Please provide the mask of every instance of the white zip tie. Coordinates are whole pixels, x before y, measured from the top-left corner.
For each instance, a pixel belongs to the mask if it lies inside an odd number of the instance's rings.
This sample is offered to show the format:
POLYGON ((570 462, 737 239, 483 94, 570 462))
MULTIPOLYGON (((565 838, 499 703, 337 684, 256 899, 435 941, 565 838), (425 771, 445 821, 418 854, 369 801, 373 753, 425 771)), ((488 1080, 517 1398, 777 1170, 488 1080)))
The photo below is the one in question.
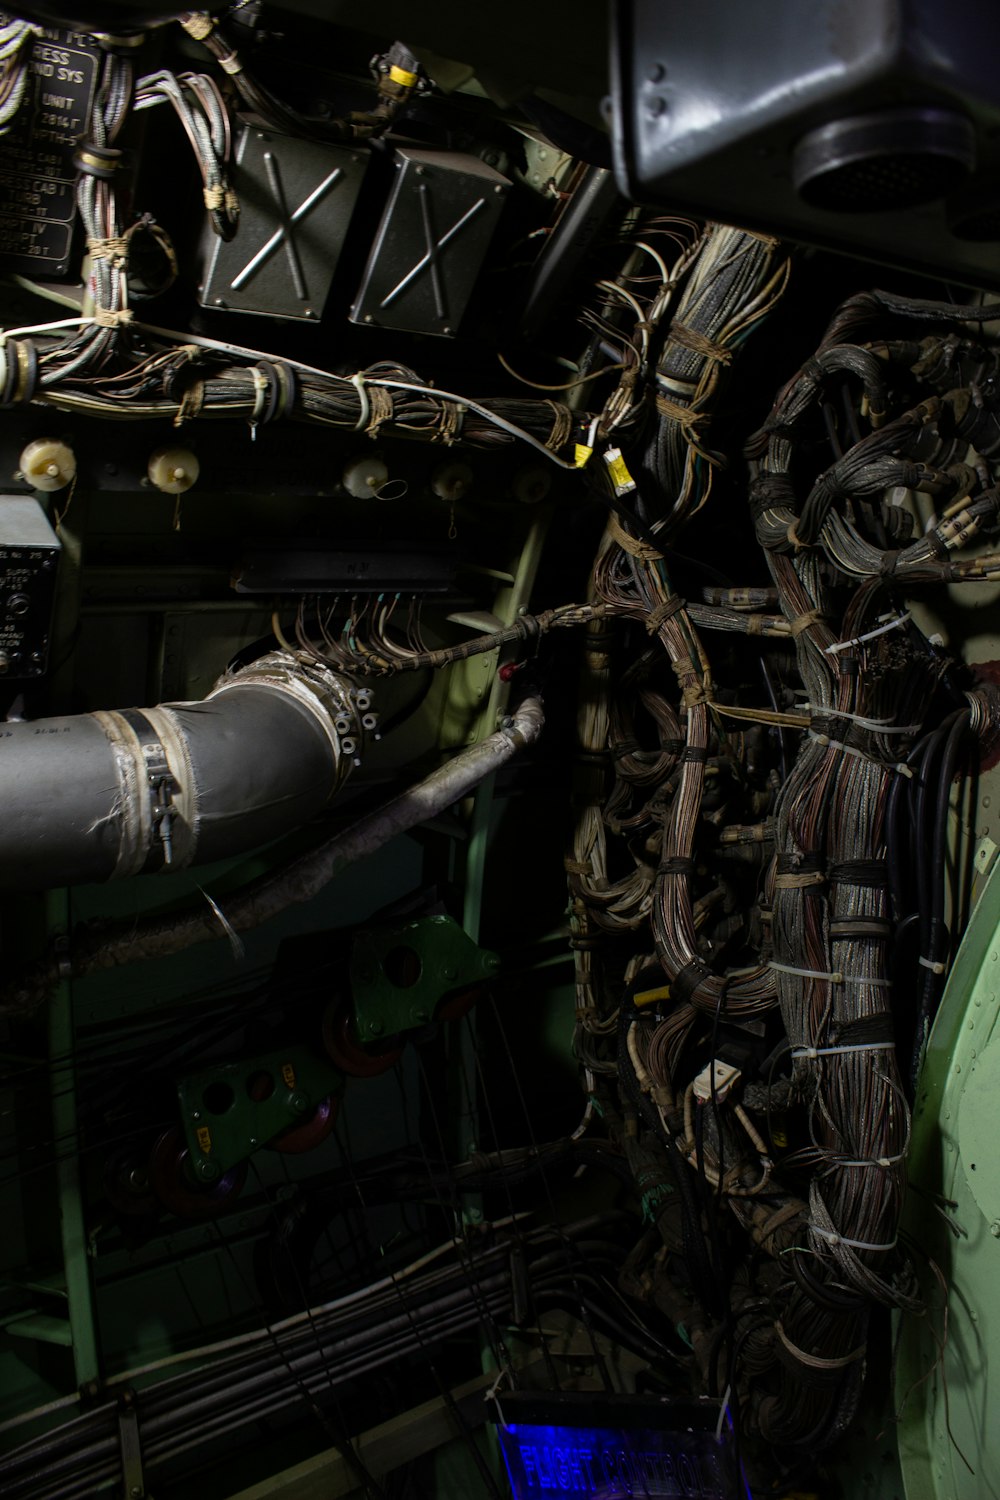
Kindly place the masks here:
POLYGON ((839 972, 826 972, 796 967, 771 960, 768 965, 771 970, 798 977, 811 978, 826 980, 835 984, 842 984, 845 976, 839 972))
POLYGON ((838 1167, 858 1168, 869 1167, 877 1167, 881 1169, 888 1169, 901 1163, 906 1159, 906 1153, 901 1153, 891 1157, 856 1159, 829 1158, 831 1166, 838 1167))
MULTIPOLYGON (((844 985, 861 986, 866 985, 877 988, 892 988, 894 983, 891 979, 881 977, 845 975, 843 981, 844 985)), ((834 938, 833 941, 851 941, 846 938, 834 938)))
POLYGON ((893 1051, 895 1046, 894 1042, 874 1042, 853 1044, 833 1045, 822 1047, 805 1047, 792 1050, 792 1058, 805 1058, 813 1060, 823 1056, 882 1051, 893 1051))
POLYGON ((902 762, 892 764, 881 761, 861 749, 833 739, 826 735, 810 729, 808 733, 808 738, 824 747, 837 750, 844 754, 866 761, 885 770, 894 770, 898 773, 912 779, 914 773, 912 768, 902 762))
POLYGON ((851 647, 865 643, 893 630, 910 620, 910 612, 907 611, 897 617, 871 631, 851 639, 834 643, 824 649, 826 654, 836 654, 851 647))
POLYGON ((365 385, 365 379, 363 374, 359 372, 350 377, 350 381, 357 389, 361 406, 361 413, 355 427, 354 431, 362 431, 366 429, 369 423, 371 410, 370 401, 365 385))
POLYGON ((807 702, 800 706, 819 717, 834 717, 849 720, 866 729, 886 735, 900 735, 917 733, 922 726, 918 724, 902 726, 893 726, 890 721, 870 718, 834 708, 829 708, 807 702))
POLYGON ((936 975, 942 975, 947 972, 947 963, 933 961, 921 955, 918 959, 918 964, 928 969, 936 975))
POLYGON ((837 1232, 820 1227, 809 1221, 807 1227, 811 1233, 815 1234, 833 1246, 843 1245, 853 1249, 876 1252, 890 1252, 896 1249, 897 1243, 896 1239, 888 1243, 876 1243, 857 1240, 841 1235, 837 1232))

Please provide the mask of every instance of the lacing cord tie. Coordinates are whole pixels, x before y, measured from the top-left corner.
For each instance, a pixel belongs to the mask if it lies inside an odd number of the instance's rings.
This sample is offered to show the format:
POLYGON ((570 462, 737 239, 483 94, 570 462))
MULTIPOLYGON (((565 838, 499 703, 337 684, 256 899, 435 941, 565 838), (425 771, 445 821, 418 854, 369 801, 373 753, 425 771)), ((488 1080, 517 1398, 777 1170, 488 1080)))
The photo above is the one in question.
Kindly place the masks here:
POLYGON ((117 268, 125 266, 127 262, 129 249, 129 240, 126 235, 88 239, 86 243, 88 252, 93 260, 102 259, 107 261, 117 268))
POLYGON ((810 610, 790 620, 790 629, 792 637, 796 639, 806 630, 824 618, 819 610, 810 610))
POLYGON ((563 404, 552 400, 548 400, 544 403, 553 411, 553 424, 544 446, 552 452, 556 452, 563 447, 570 437, 573 427, 573 415, 569 408, 563 404))
POLYGON ((674 343, 713 362, 727 365, 732 363, 733 353, 729 348, 714 342, 698 330, 674 320, 670 324, 667 336, 669 341, 674 343))
POLYGON ((216 24, 209 14, 200 12, 186 13, 178 17, 179 23, 189 36, 198 41, 205 41, 212 33, 216 24))
POLYGON ((130 324, 135 316, 130 308, 124 308, 116 310, 96 307, 93 316, 93 321, 98 327, 113 329, 130 324))
POLYGON ((655 635, 663 624, 685 606, 686 601, 682 596, 674 594, 664 601, 656 605, 650 612, 645 622, 645 628, 650 635, 655 635))

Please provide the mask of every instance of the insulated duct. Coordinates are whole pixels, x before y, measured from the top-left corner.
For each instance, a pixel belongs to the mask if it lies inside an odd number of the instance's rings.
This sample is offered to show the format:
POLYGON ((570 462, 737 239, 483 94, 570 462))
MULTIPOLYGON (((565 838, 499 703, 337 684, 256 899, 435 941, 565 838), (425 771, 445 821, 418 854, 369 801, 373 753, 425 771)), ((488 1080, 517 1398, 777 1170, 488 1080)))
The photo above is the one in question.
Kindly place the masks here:
POLYGON ((361 713, 371 697, 332 670, 300 663, 287 652, 274 652, 221 679, 205 700, 0 725, 0 888, 37 889, 185 867, 247 852, 281 835, 319 812, 343 784, 362 736, 361 713))

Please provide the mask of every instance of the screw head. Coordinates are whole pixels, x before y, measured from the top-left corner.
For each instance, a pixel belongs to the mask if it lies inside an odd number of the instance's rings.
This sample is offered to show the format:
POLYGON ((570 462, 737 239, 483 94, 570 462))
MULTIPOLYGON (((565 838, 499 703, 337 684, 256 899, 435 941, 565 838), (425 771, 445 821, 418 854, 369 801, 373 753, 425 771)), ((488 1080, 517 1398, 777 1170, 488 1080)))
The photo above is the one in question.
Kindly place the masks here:
POLYGON ((381 1035, 384 1029, 383 1021, 375 1018, 368 1023, 368 1031, 370 1035, 377 1036, 381 1035))
POLYGON ((214 1162, 205 1159, 198 1162, 196 1167, 197 1175, 207 1181, 212 1180, 218 1176, 218 1168, 214 1162))
POLYGON ((306 1096, 299 1091, 290 1095, 289 1100, 289 1105, 296 1113, 301 1114, 306 1112, 309 1102, 306 1096))
POLYGON ((996 1220, 991 1224, 990 1229, 991 1235, 997 1238, 1000 1238, 1000 1220, 996 1220))

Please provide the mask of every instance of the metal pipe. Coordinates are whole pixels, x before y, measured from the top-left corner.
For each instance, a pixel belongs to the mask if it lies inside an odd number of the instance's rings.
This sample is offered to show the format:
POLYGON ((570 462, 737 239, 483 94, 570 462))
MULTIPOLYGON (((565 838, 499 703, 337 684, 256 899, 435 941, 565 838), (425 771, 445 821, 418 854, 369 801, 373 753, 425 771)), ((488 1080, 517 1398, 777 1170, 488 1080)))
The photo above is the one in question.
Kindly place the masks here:
POLYGON ((204 701, 0 724, 0 888, 34 889, 122 877, 146 871, 177 869, 245 852, 271 840, 320 812, 342 783, 352 762, 342 754, 334 722, 348 720, 356 744, 363 731, 348 682, 328 669, 303 665, 286 652, 273 652, 219 682, 204 701))

